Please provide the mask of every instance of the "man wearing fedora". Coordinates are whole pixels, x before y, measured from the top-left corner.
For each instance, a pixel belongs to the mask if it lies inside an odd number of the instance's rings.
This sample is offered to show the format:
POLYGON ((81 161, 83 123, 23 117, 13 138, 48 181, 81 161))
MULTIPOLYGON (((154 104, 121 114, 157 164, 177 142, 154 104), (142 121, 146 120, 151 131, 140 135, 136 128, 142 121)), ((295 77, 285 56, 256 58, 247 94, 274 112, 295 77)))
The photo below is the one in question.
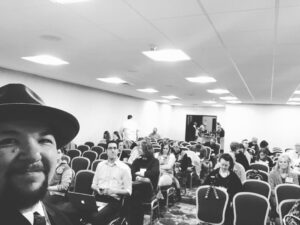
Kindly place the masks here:
POLYGON ((0 224, 11 225, 66 225, 70 224, 67 218, 52 206, 46 203, 42 202, 42 200, 47 191, 48 183, 54 173, 57 157, 57 150, 72 140, 77 134, 79 130, 79 124, 76 118, 72 115, 64 111, 54 108, 45 105, 41 98, 35 93, 27 87, 21 84, 9 84, 4 86, 0 87, 0 224))

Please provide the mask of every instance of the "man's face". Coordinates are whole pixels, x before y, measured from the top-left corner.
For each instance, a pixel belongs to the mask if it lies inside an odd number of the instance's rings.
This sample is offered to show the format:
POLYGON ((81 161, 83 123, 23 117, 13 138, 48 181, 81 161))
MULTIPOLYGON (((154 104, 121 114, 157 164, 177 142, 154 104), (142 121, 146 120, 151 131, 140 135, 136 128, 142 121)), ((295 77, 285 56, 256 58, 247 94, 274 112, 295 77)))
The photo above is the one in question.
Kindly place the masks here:
POLYGON ((52 177, 57 161, 57 153, 56 142, 54 137, 46 124, 34 121, 22 121, 0 122, 0 199, 7 199, 16 207, 20 209, 24 209, 31 206, 41 199, 42 199, 47 190, 48 182, 52 177))
POLYGON ((153 133, 157 133, 157 128, 154 128, 153 131, 153 133))
POLYGON ((242 143, 246 150, 247 148, 248 150, 249 144, 247 140, 246 141, 245 139, 242 143))
POLYGON ((123 142, 119 142, 119 149, 121 152, 124 148, 124 143, 123 142))
POLYGON ((117 159, 119 150, 118 149, 117 144, 115 143, 109 143, 107 149, 107 151, 108 159, 113 160, 117 159))

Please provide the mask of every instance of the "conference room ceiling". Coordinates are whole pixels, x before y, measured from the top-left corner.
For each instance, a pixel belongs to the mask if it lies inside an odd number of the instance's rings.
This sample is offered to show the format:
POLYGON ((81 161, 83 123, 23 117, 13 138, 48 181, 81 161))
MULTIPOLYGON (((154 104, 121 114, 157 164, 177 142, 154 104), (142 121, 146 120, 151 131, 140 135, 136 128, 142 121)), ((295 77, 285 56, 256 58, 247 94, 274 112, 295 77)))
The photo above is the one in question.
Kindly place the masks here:
POLYGON ((226 102, 218 98, 226 95, 209 94, 206 89, 223 88, 229 90, 231 96, 237 97, 242 103, 253 104, 286 104, 290 97, 298 97, 293 95, 294 91, 300 88, 300 0, 146 0, 92 0, 70 4, 61 4, 46 0, 0 0, 0 7, 0 41, 0 67, 31 73, 36 75, 144 99, 157 100, 167 95, 175 95, 180 98, 168 104, 181 103, 185 106, 207 105, 201 101, 214 100, 222 105, 226 102), (192 60, 177 62, 156 62, 141 53, 154 47, 158 49, 182 49, 192 60), (62 66, 48 66, 25 61, 21 57, 37 55, 40 54, 49 54, 60 58, 70 63, 62 66), (184 77, 208 75, 216 79, 216 83, 202 84, 190 83, 184 77), (97 81, 97 77, 118 76, 129 83, 121 85, 108 84, 97 81), (136 91, 141 88, 154 88, 160 92, 150 94, 136 91))

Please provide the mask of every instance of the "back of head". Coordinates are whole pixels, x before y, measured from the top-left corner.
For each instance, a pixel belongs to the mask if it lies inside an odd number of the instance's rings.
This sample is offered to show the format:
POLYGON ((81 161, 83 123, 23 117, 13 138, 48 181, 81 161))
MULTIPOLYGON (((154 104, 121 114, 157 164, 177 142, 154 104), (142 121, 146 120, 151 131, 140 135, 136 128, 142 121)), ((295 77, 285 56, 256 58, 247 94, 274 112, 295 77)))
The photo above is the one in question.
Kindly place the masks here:
POLYGON ((133 116, 132 115, 128 115, 127 118, 129 120, 133 118, 133 116))
POLYGON ((260 148, 267 148, 269 144, 268 143, 266 140, 262 140, 260 143, 260 148))
POLYGON ((236 142, 231 142, 230 147, 231 151, 236 152, 236 150, 238 150, 240 146, 240 143, 236 142))

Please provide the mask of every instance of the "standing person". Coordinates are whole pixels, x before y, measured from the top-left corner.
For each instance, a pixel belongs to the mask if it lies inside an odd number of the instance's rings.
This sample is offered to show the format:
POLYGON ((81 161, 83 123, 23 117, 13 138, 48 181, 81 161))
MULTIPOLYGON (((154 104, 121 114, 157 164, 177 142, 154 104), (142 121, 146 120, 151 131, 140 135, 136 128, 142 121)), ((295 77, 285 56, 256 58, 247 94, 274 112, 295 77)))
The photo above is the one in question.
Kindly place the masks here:
POLYGON ((133 143, 134 141, 135 143, 138 139, 138 132, 137 123, 133 120, 133 116, 128 114, 127 119, 123 124, 122 129, 122 134, 124 143, 126 147, 127 148, 129 149, 133 143))
POLYGON ((76 118, 72 115, 64 111, 52 107, 46 106, 42 99, 34 92, 23 84, 8 84, 0 88, 0 224, 11 225, 25 225, 36 224, 37 220, 53 225, 67 225, 71 224, 67 218, 52 205, 42 201, 47 191, 48 184, 54 174, 57 161, 57 150, 67 144, 75 137, 79 130, 79 124, 76 118))
POLYGON ((291 151, 290 154, 289 154, 292 161, 291 160, 291 165, 293 169, 293 172, 297 174, 300 180, 300 143, 296 143, 295 146, 295 151, 291 151))
POLYGON ((114 141, 110 141, 108 144, 107 151, 108 159, 99 163, 97 166, 93 180, 91 188, 96 192, 96 197, 97 201, 109 203, 101 209, 93 219, 93 224, 98 225, 105 225, 117 217, 118 214, 121 213, 121 203, 120 196, 127 196, 131 195, 132 189, 132 179, 130 169, 125 163, 119 161, 118 156, 118 152, 119 152, 117 143, 114 141))
POLYGON ((253 149, 255 151, 254 155, 257 156, 258 156, 259 149, 258 142, 258 138, 256 137, 252 137, 251 142, 249 142, 249 148, 253 149))
POLYGON ((217 143, 221 144, 220 145, 220 148, 223 149, 224 149, 224 143, 225 131, 222 127, 220 123, 217 123, 216 131, 217 143))
POLYGON ((161 136, 157 133, 157 129, 158 128, 154 127, 152 133, 149 134, 149 138, 152 139, 157 140, 161 138, 161 136))

